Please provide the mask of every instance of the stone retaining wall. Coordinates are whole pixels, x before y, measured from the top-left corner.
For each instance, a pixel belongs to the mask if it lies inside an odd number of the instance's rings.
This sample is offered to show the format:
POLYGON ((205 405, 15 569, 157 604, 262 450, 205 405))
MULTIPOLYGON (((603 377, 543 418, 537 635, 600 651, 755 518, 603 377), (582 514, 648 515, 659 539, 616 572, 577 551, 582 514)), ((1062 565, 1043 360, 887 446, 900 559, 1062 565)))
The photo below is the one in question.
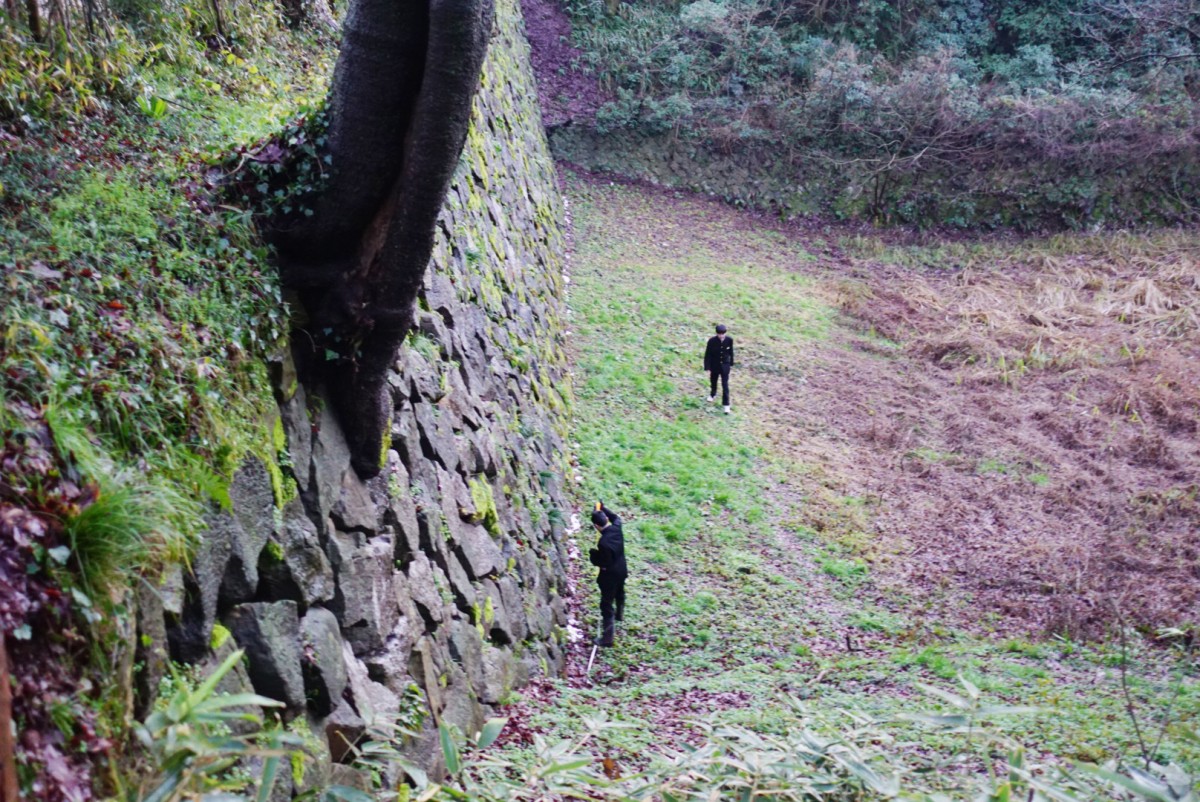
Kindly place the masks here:
POLYGON ((496 26, 464 154, 440 220, 435 250, 420 299, 419 328, 401 351, 391 378, 396 412, 390 442, 381 444, 382 474, 364 483, 351 468, 345 440, 319 389, 300 385, 288 357, 271 366, 280 415, 273 425, 279 465, 249 458, 231 481, 229 509, 211 512, 209 529, 191 564, 139 589, 138 716, 146 714, 168 659, 211 668, 234 648, 246 649, 246 659, 222 684, 226 690, 250 690, 286 703, 285 722, 308 737, 316 769, 285 779, 276 798, 330 781, 362 783, 344 764, 370 721, 404 722, 421 732, 403 746, 410 759, 436 772, 440 757, 435 723, 447 721, 470 733, 480 728, 488 711, 536 674, 555 674, 562 668, 566 557, 564 549, 563 442, 569 400, 562 343, 562 210, 515 0, 498 0, 496 26))

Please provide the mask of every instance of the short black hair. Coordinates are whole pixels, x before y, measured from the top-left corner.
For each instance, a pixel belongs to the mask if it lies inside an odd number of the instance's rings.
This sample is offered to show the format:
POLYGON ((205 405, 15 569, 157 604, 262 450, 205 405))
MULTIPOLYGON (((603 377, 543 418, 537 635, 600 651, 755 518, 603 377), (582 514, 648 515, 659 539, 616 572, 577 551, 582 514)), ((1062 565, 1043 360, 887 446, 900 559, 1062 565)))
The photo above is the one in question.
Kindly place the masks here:
POLYGON ((591 514, 592 524, 603 529, 609 523, 609 519, 602 510, 594 510, 591 514))
POLYGON ((715 328, 717 334, 724 333, 728 330, 724 324, 717 324, 715 328))

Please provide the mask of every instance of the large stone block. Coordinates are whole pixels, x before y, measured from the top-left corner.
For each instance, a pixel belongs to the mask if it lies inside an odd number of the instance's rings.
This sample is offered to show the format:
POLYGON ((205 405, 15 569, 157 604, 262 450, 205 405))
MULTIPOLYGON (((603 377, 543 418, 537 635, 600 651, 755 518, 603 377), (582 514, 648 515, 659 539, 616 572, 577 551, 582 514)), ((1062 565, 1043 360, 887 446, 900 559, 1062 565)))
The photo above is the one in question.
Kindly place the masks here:
POLYGON ((300 633, 302 648, 302 669, 305 691, 309 709, 313 715, 320 717, 329 715, 340 699, 348 681, 346 667, 343 657, 343 642, 336 617, 328 610, 321 608, 313 608, 307 612, 300 624, 300 633))
POLYGON ((292 472, 302 493, 306 492, 310 484, 312 472, 312 427, 307 408, 307 393, 303 385, 298 385, 294 395, 287 401, 280 405, 280 418, 292 467, 292 472))
POLYGON ((352 760, 355 756, 354 748, 366 733, 367 724, 349 702, 341 701, 329 715, 320 721, 319 728, 326 738, 331 758, 334 764, 331 773, 331 782, 342 785, 344 781, 339 781, 337 773, 341 763, 352 760))
POLYGON ((470 686, 477 695, 481 695, 484 687, 484 674, 483 645, 478 629, 467 621, 455 620, 450 625, 447 643, 449 656, 462 669, 470 686))
POLYGON ((178 615, 167 614, 168 638, 172 659, 184 663, 193 663, 203 658, 209 651, 213 625, 216 620, 221 587, 229 561, 234 527, 238 526, 232 516, 222 512, 214 511, 205 515, 206 528, 200 535, 200 543, 191 562, 191 569, 183 577, 182 605, 178 615))
MULTIPOLYGON (((220 680, 214 689, 214 693, 232 695, 255 693, 247 668, 245 659, 236 663, 220 680)), ((210 676, 239 646, 232 637, 227 637, 223 642, 216 644, 212 653, 198 664, 196 673, 200 676, 210 676)), ((256 706, 242 706, 234 709, 234 712, 257 717, 258 721, 250 719, 235 719, 227 721, 227 725, 234 734, 242 735, 259 730, 264 710, 256 706)))
MULTIPOLYGON (((275 497, 270 476, 264 464, 257 457, 251 456, 245 459, 233 477, 229 490, 232 512, 247 537, 245 558, 251 566, 256 564, 258 551, 262 549, 268 538, 275 530, 275 497)), ((235 550, 234 558, 240 557, 235 550)))
POLYGON ((398 614, 393 583, 394 546, 390 537, 380 536, 364 544, 349 555, 337 569, 338 587, 334 608, 338 614, 344 637, 358 655, 380 649, 396 623, 398 614))
POLYGON ((509 575, 498 579, 495 583, 499 590, 508 624, 511 638, 515 644, 525 640, 529 633, 523 595, 515 579, 509 575))
POLYGON ((310 510, 316 512, 316 520, 325 521, 341 496, 343 477, 347 471, 351 471, 349 448, 331 405, 325 403, 317 419, 317 427, 312 440, 313 480, 306 495, 312 502, 310 510))
POLYGON ((340 491, 330 510, 330 518, 341 531, 359 531, 370 537, 377 532, 384 505, 374 498, 367 484, 361 481, 353 470, 348 470, 343 473, 340 491))
POLYGON ((454 432, 443 418, 441 412, 431 404, 426 402, 419 402, 413 405, 413 411, 416 419, 422 451, 426 458, 438 462, 447 471, 456 471, 458 467, 457 445, 454 432))
POLYGON ((169 655, 163 600, 156 585, 144 577, 137 577, 134 590, 137 608, 135 661, 139 667, 135 676, 135 689, 134 717, 140 721, 145 718, 158 695, 160 681, 165 676, 169 655))
POLYGON ((237 605, 226 614, 224 621, 239 646, 245 650, 249 676, 256 692, 262 695, 285 703, 291 713, 301 710, 305 704, 305 691, 301 663, 299 620, 296 602, 288 601, 237 605))
POLYGON ((506 701, 510 693, 518 684, 518 661, 514 658, 511 650, 498 648, 487 643, 482 650, 483 672, 483 684, 479 691, 479 699, 486 704, 494 705, 506 701))
POLYGON ((386 469, 384 473, 387 477, 388 499, 383 519, 385 524, 394 530, 396 549, 395 558, 404 566, 414 553, 420 549, 420 533, 411 479, 408 471, 395 450, 389 450, 386 469))
POLYGON ((444 703, 440 721, 458 727, 462 733, 473 734, 481 729, 485 721, 485 713, 463 670, 453 663, 446 669, 447 683, 444 693, 444 703))
POLYGON ((434 567, 424 553, 418 553, 409 565, 405 573, 409 595, 424 623, 426 631, 434 632, 442 622, 444 603, 434 573, 434 567))
POLYGON ((414 632, 409 619, 402 616, 396 627, 386 641, 382 650, 362 658, 371 679, 383 685, 399 697, 403 696, 409 684, 413 681, 409 673, 409 663, 413 648, 420 636, 421 632, 414 632))
POLYGON ((481 598, 483 602, 483 629, 494 644, 506 646, 520 641, 515 637, 513 625, 509 618, 500 589, 496 582, 492 580, 484 580, 481 584, 481 598))
POLYGON ((315 527, 305 513, 300 502, 296 499, 285 508, 283 527, 277 538, 268 542, 259 557, 259 598, 270 600, 290 599, 298 602, 304 608, 334 599, 336 589, 333 569, 322 547, 315 527))
POLYGON ((410 656, 409 673, 420 688, 424 691, 428 707, 435 717, 439 715, 443 705, 441 677, 449 660, 440 644, 432 636, 422 636, 414 646, 410 656))
POLYGON ((397 720, 400 708, 400 697, 382 684, 371 679, 367 666, 351 650, 349 644, 343 644, 343 656, 347 671, 350 694, 357 712, 369 726, 374 723, 389 724, 397 720))

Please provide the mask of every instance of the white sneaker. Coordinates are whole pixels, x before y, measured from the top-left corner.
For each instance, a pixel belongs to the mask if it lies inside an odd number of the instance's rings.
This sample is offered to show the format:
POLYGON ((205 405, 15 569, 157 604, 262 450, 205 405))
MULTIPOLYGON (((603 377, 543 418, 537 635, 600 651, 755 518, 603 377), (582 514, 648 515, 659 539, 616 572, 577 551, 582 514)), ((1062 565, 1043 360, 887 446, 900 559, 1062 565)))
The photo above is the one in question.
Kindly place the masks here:
POLYGON ((714 395, 710 395, 707 400, 711 403, 712 403, 716 401, 716 396, 714 395))
POLYGON ((727 405, 725 407, 724 405, 724 410, 725 414, 731 414, 732 408, 731 410, 731 406, 727 405))

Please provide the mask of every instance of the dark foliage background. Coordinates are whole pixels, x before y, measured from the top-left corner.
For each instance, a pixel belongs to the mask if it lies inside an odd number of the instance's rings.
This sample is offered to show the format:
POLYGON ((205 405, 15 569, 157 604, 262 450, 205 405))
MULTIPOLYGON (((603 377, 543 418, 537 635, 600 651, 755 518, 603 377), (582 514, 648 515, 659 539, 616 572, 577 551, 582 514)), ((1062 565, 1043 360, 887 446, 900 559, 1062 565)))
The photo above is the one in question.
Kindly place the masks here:
POLYGON ((784 158, 800 176, 840 186, 821 199, 820 210, 886 222, 1027 227, 1191 220, 1197 209, 1197 101, 1200 97, 1200 4, 1196 0, 1004 2, 989 0, 699 0, 690 3, 650 0, 628 4, 598 0, 565 0, 581 55, 575 66, 592 74, 611 98, 594 116, 598 131, 629 130, 704 140, 715 152, 755 148, 784 158))

